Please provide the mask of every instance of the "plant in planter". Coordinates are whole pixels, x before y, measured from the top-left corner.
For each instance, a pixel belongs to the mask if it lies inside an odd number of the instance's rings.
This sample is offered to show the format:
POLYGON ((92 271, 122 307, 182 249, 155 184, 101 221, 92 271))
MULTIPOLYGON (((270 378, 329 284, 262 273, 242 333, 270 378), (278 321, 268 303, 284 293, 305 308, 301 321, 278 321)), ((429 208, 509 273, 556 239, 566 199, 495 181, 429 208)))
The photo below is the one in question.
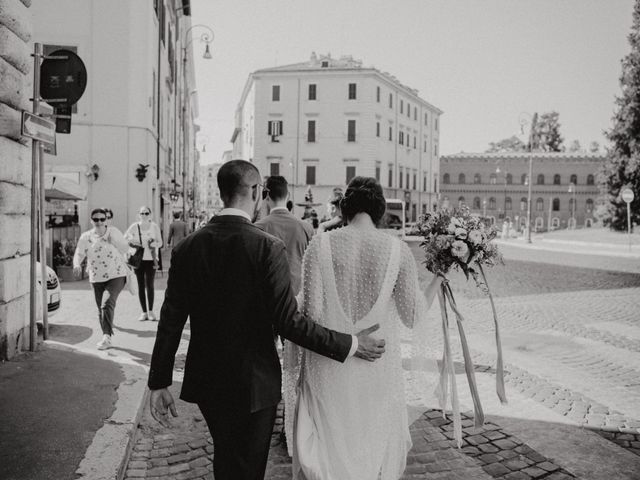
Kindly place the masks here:
POLYGON ((76 246, 75 241, 65 239, 61 241, 57 240, 53 242, 53 266, 58 276, 61 281, 74 281, 73 270, 73 258, 76 246))

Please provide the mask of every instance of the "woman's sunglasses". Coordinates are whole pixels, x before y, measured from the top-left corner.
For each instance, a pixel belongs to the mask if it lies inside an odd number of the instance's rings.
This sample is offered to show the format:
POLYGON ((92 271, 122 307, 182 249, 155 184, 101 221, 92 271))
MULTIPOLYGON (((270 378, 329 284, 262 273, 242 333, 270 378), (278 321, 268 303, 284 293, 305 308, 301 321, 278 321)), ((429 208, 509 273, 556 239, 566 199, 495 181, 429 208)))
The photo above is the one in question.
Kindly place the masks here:
POLYGON ((140 215, 146 216, 150 214, 149 212, 140 212, 140 215))
POLYGON ((92 221, 96 223, 101 222, 105 222, 106 220, 106 218, 104 217, 94 217, 96 218, 91 218, 92 221))

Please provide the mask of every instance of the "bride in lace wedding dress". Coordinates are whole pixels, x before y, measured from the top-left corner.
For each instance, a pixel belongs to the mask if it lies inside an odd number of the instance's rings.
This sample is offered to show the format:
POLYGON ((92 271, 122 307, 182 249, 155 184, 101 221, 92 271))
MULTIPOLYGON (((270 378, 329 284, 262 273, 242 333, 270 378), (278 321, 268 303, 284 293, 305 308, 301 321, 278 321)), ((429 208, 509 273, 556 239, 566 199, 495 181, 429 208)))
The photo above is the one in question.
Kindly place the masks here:
POLYGON ((411 445, 405 395, 402 349, 406 346, 401 334, 403 329, 418 327, 432 302, 440 283, 440 277, 435 277, 425 292, 420 291, 415 260, 406 243, 375 228, 384 212, 385 202, 380 184, 373 178, 356 177, 349 185, 341 206, 348 223, 346 227, 316 236, 309 245, 304 257, 302 291, 298 300, 300 309, 315 321, 329 328, 352 334, 377 324, 381 327, 375 334, 386 341, 386 350, 381 359, 371 363, 350 356, 343 365, 286 342, 284 363, 285 425, 288 446, 293 458, 293 480, 395 480, 401 476, 406 466, 406 457, 411 445))

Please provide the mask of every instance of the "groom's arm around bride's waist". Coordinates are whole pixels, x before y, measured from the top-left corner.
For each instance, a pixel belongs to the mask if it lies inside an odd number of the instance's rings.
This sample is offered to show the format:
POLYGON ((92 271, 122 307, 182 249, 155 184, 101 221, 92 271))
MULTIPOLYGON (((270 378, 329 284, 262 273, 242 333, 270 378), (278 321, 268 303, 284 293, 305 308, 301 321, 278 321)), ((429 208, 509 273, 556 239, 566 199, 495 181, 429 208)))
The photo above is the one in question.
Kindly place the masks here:
POLYGON ((284 245, 279 241, 273 245, 269 254, 266 267, 266 288, 265 297, 269 303, 267 311, 271 312, 276 332, 291 341, 305 348, 332 359, 342 362, 351 354, 367 360, 374 360, 380 357, 384 350, 384 340, 376 340, 367 335, 374 330, 368 330, 359 334, 357 339, 347 334, 328 329, 314 322, 297 311, 297 303, 291 286, 289 270, 284 245))

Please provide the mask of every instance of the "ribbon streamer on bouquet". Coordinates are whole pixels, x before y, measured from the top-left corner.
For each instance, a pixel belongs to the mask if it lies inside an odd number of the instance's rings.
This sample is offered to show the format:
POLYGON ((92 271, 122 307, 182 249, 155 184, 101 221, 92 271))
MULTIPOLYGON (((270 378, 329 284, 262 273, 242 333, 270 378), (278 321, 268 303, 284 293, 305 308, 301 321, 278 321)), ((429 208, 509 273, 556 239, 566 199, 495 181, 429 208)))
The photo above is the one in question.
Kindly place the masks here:
POLYGON ((497 354, 496 371, 496 392, 502 404, 506 404, 507 402, 504 380, 504 369, 503 362, 501 341, 496 310, 493 298, 489 289, 488 283, 482 267, 480 263, 477 263, 484 282, 491 304, 494 322, 497 354))
POLYGON ((448 317, 446 305, 447 300, 455 315, 463 353, 465 370, 474 407, 474 425, 478 427, 483 426, 485 418, 478 392, 474 369, 463 326, 463 318, 458 309, 448 282, 444 282, 438 294, 441 309, 443 324, 444 348, 443 357, 440 372, 440 382, 436 393, 438 397, 444 414, 447 398, 447 382, 451 381, 451 394, 454 428, 454 436, 459 448, 462 442, 462 433, 459 402, 455 378, 455 370, 451 352, 448 317))
POLYGON ((444 343, 444 348, 442 360, 440 367, 440 375, 439 384, 436 392, 443 415, 445 414, 449 384, 450 382, 452 408, 454 429, 454 439, 456 440, 458 447, 461 447, 462 441, 462 434, 460 412, 459 402, 455 377, 455 369, 451 353, 449 327, 445 295, 444 283, 438 292, 438 296, 442 318, 442 324, 444 343))

